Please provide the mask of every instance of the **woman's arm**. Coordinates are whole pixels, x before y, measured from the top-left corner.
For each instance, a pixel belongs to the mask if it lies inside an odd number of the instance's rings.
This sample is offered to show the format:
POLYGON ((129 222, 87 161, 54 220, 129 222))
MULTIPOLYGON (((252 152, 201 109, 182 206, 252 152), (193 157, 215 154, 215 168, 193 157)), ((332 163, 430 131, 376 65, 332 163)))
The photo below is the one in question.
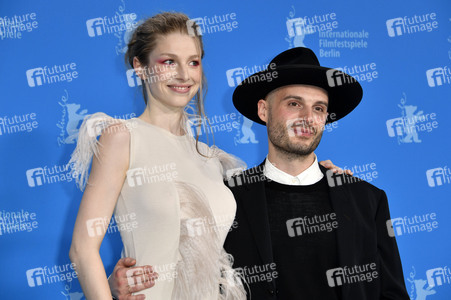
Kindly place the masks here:
POLYGON ((99 140, 99 153, 93 159, 89 180, 82 198, 75 225, 69 255, 70 259, 75 265, 79 281, 85 295, 86 299, 112 299, 104 267, 99 252, 100 247, 113 212, 125 178, 129 163, 129 154, 130 134, 123 123, 106 128, 99 140))

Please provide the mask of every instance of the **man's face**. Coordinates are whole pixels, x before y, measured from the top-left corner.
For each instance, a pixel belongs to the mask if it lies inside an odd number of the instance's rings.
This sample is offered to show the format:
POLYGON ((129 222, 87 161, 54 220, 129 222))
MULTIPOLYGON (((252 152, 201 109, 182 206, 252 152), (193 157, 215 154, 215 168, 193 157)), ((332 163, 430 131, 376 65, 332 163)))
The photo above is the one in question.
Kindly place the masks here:
POLYGON ((268 133, 269 142, 273 145, 276 150, 294 158, 298 156, 305 156, 311 154, 317 147, 321 139, 327 116, 328 96, 326 91, 321 88, 307 85, 289 85, 277 89, 268 94, 265 100, 260 100, 258 104, 258 113, 261 119, 266 122, 268 133))

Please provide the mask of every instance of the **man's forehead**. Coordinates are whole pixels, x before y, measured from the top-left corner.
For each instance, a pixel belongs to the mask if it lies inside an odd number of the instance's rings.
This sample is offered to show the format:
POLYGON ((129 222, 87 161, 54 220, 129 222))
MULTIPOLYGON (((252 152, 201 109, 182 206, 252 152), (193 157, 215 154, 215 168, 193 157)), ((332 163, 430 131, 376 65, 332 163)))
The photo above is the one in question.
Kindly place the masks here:
POLYGON ((297 96, 303 98, 305 97, 307 93, 314 93, 319 95, 317 96, 322 96, 321 99, 316 99, 319 100, 324 100, 328 101, 328 93, 325 89, 315 86, 309 85, 298 84, 294 85, 289 85, 280 87, 272 91, 268 94, 266 98, 275 96, 276 94, 278 98, 283 98, 290 95, 297 96))

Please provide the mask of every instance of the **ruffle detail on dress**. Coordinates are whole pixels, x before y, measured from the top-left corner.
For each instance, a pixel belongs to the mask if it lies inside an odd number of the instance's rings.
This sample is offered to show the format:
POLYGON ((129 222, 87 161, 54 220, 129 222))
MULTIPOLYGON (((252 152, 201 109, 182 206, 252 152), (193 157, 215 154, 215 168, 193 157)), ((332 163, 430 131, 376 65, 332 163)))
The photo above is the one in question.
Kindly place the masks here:
POLYGON ((217 157, 221 163, 223 176, 225 180, 229 180, 233 176, 238 175, 244 172, 247 168, 246 163, 238 157, 232 154, 226 152, 222 150, 215 146, 209 147, 213 152, 213 156, 217 157))
POLYGON ((125 122, 125 120, 112 118, 104 113, 94 113, 96 114, 89 115, 85 117, 79 131, 77 145, 74 151, 71 155, 71 158, 69 162, 71 169, 70 174, 74 177, 78 187, 82 190, 84 189, 87 183, 89 169, 93 156, 98 156, 99 150, 98 148, 100 144, 97 137, 101 135, 104 129, 114 124, 119 124, 125 122))
POLYGON ((175 182, 179 196, 180 202, 181 228, 179 250, 181 258, 176 267, 177 275, 172 296, 172 300, 195 300, 206 299, 210 300, 213 295, 219 292, 218 300, 246 300, 246 294, 240 274, 232 269, 233 259, 231 255, 227 254, 223 248, 218 234, 218 230, 225 230, 216 223, 205 197, 193 186, 187 183, 175 182))
MULTIPOLYGON (((232 176, 241 174, 247 167, 246 163, 235 155, 225 152, 214 145, 210 147, 205 146, 205 153, 204 154, 208 157, 217 157, 221 163, 222 169, 223 178, 226 180, 230 179, 232 176)), ((202 128, 206 126, 207 123, 204 119, 197 115, 192 113, 185 112, 183 114, 181 121, 181 125, 187 134, 196 139, 196 134, 196 130, 201 130, 197 134, 201 134, 202 128)))

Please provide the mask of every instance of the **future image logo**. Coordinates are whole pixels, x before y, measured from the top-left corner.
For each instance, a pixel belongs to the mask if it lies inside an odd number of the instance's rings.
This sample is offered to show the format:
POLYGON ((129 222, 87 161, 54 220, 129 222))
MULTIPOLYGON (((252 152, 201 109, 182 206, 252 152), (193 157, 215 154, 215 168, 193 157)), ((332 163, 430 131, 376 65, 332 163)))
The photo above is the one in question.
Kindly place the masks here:
POLYGON ((144 182, 144 169, 142 168, 135 168, 127 171, 127 180, 128 184, 130 187, 141 186, 144 182))
POLYGON ((350 66, 338 67, 331 69, 326 72, 326 76, 328 81, 328 85, 331 87, 341 86, 347 84, 353 84, 357 82, 371 82, 378 78, 378 73, 376 67, 377 67, 375 61, 370 63, 350 66), (349 76, 344 75, 348 74, 349 76))
POLYGON ((95 219, 91 219, 87 220, 86 224, 87 226, 88 234, 90 237, 99 236, 103 236, 105 233, 108 227, 108 221, 107 221, 103 218, 93 218, 95 219))
POLYGON ((286 23, 288 35, 291 38, 297 36, 305 35, 314 33, 314 28, 310 25, 308 26, 307 27, 303 18, 294 18, 292 19, 288 19, 286 23))
POLYGON ((26 270, 26 276, 29 287, 36 287, 41 286, 45 284, 66 283, 70 283, 77 278, 77 274, 75 270, 75 265, 72 263, 65 263, 67 264, 40 267, 26 270))
POLYGON ((237 113, 227 113, 220 115, 212 115, 209 117, 205 117, 195 116, 188 118, 185 125, 188 130, 188 133, 194 137, 206 134, 230 133, 238 129, 240 125, 237 120, 237 113))
POLYGON ((32 188, 44 185, 63 182, 71 182, 75 178, 75 174, 72 174, 70 168, 70 164, 64 165, 55 165, 52 167, 45 166, 26 170, 26 175, 28 186, 32 188))
POLYGON ((352 176, 346 175, 344 173, 340 174, 339 173, 335 173, 331 170, 327 170, 329 171, 326 171, 326 176, 329 187, 334 187, 341 186, 346 184, 350 184, 363 181, 360 178, 352 176))
POLYGON ((146 166, 142 167, 134 168, 127 171, 127 182, 129 187, 138 187, 147 184, 155 183, 160 182, 171 182, 177 179, 178 173, 176 170, 176 163, 169 163, 161 165, 155 165, 151 167, 146 166))
POLYGON ((441 286, 445 284, 451 284, 451 271, 446 265, 445 267, 441 267, 427 270, 426 273, 427 280, 430 287, 441 286))
POLYGON ((34 87, 62 82, 72 82, 72 80, 78 78, 77 66, 75 62, 59 65, 55 65, 51 67, 45 66, 26 70, 26 74, 27 80, 29 87, 34 87))
POLYGON ((376 279, 377 279, 379 275, 376 267, 376 263, 368 263, 370 264, 359 265, 355 265, 350 267, 346 266, 327 270, 326 273, 327 280, 330 287, 334 287, 341 286, 347 284, 351 284, 359 282, 371 282, 376 279))
POLYGON ((26 271, 27 280, 29 287, 41 286, 42 285, 45 283, 44 270, 41 268, 37 268, 33 269, 30 269, 26 271))
POLYGON ((143 80, 148 84, 165 81, 169 80, 177 75, 176 64, 170 65, 156 65, 151 67, 147 67, 134 69, 130 69, 126 71, 127 82, 129 87, 142 86, 143 80))
POLYGON ((451 170, 446 166, 442 167, 440 167, 432 169, 427 170, 426 173, 427 180, 429 187, 436 187, 441 186, 445 184, 450 184, 451 182, 451 170))
POLYGON ((411 217, 406 216, 397 218, 393 218, 386 221, 387 230, 390 237, 400 236, 422 232, 430 232, 438 228, 438 224, 437 217, 436 213, 429 213, 421 215, 415 215, 411 217))
POLYGON ((96 37, 101 36, 105 34, 110 34, 121 33, 125 31, 132 30, 137 27, 137 17, 135 13, 130 13, 126 14, 116 14, 112 17, 99 17, 86 20, 86 26, 89 37, 96 37))
POLYGON ((26 73, 28 84, 30 87, 34 87, 37 85, 39 86, 44 84, 44 76, 43 78, 44 72, 42 68, 36 68, 34 69, 30 69, 26 71, 26 73))
POLYGON ((32 32, 33 30, 38 28, 38 22, 36 18, 36 12, 31 12, 33 13, 28 13, 20 15, 16 15, 9 17, 8 16, 0 17, 0 40, 7 39, 22 39, 22 33, 27 32, 32 32))
POLYGON ((271 263, 259 265, 246 265, 242 267, 230 270, 228 270, 229 274, 223 274, 229 280, 229 284, 233 286, 242 284, 240 279, 244 279, 246 284, 252 284, 260 282, 271 282, 277 279, 279 275, 277 270, 276 263, 271 263))
POLYGON ((89 237, 102 236, 108 233, 125 232, 130 232, 138 228, 138 223, 136 219, 136 213, 127 213, 129 214, 119 215, 114 214, 111 218, 107 217, 101 217, 89 219, 86 221, 86 225, 89 237))
POLYGON ((286 224, 289 237, 294 237, 321 232, 330 232, 338 228, 338 222, 336 219, 336 213, 329 213, 331 214, 308 216, 286 220, 286 224))
POLYGON ((226 75, 228 84, 231 88, 232 87, 239 85, 245 79, 244 70, 244 69, 240 67, 238 68, 230 69, 226 71, 226 75))
POLYGON ((226 71, 227 82, 230 87, 234 87, 240 85, 245 81, 245 83, 250 83, 259 82, 263 81, 270 82, 278 77, 278 72, 275 70, 276 66, 275 62, 270 64, 260 65, 261 66, 256 65, 249 67, 247 66, 230 69, 226 71), (261 71, 267 71, 266 73, 261 71), (260 74, 254 74, 260 72, 260 74))
POLYGON ((6 234, 12 234, 20 232, 30 232, 38 228, 38 222, 36 219, 36 213, 32 212, 32 213, 23 210, 15 212, 0 211, 0 236, 6 234))
POLYGON ((301 18, 295 18, 296 10, 294 6, 291 6, 292 10, 289 13, 286 19, 287 33, 288 33, 285 39, 289 44, 289 48, 300 47, 307 47, 304 43, 305 35, 313 33, 310 27, 307 31, 304 20, 301 18))
POLYGON ((188 31, 189 35, 194 36, 201 36, 202 34, 202 30, 199 24, 203 24, 203 19, 201 18, 195 18, 187 21, 186 24, 188 31))
POLYGON ((230 32, 233 30, 238 28, 238 23, 236 13, 226 13, 228 14, 209 16, 200 17, 189 19, 186 23, 186 27, 189 35, 194 36, 201 36, 207 34, 211 34, 219 32, 230 32))
POLYGON ((24 132, 30 132, 39 127, 38 121, 36 119, 36 113, 28 113, 26 114, 0 117, 0 136, 3 135, 19 133, 24 132))
POLYGON ((36 168, 34 169, 30 169, 26 171, 26 173, 28 184, 31 187, 40 186, 44 184, 45 183, 44 174, 44 170, 41 168, 36 168))
POLYGON ((430 13, 426 14, 420 15, 415 15, 410 17, 404 16, 403 18, 399 17, 387 20, 386 23, 387 30, 389 37, 394 37, 401 36, 407 34, 412 34, 425 31, 430 32, 433 30, 438 28, 438 23, 436 20, 436 13, 430 13))
POLYGON ((286 22, 286 24, 288 35, 291 38, 295 36, 303 36, 307 34, 311 34, 316 32, 331 31, 338 28, 338 22, 336 19, 336 13, 328 13, 326 14, 301 17, 289 19, 286 22))
POLYGON ((126 71, 127 82, 129 87, 133 87, 140 86, 142 85, 142 81, 141 79, 136 73, 134 69, 130 69, 126 71))
POLYGON ((264 169, 265 169, 264 165, 261 166, 258 166, 248 169, 245 173, 243 168, 238 168, 230 169, 226 171, 226 177, 228 180, 228 185, 231 187, 252 184, 258 182, 272 181, 264 175, 265 173, 264 169))
POLYGON ((446 66, 442 67, 427 70, 426 73, 427 80, 429 88, 430 87, 434 87, 441 86, 447 84, 451 84, 451 70, 446 66))

